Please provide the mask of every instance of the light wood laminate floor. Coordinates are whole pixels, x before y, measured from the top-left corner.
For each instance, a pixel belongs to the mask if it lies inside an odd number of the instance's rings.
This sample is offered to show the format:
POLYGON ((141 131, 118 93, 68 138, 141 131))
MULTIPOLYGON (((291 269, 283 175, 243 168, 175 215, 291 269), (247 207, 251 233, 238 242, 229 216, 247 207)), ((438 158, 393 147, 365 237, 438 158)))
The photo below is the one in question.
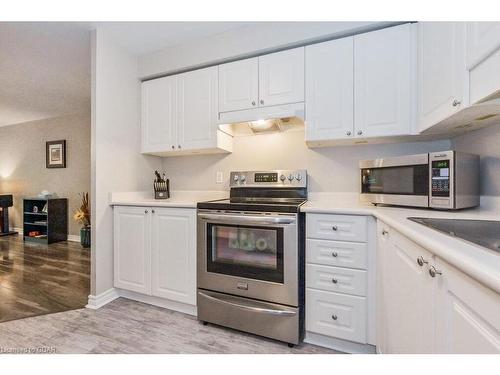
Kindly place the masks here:
POLYGON ((0 348, 3 352, 21 350, 28 348, 46 348, 57 353, 182 353, 197 354, 234 353, 247 354, 338 353, 331 350, 308 344, 290 348, 284 343, 209 324, 205 327, 194 317, 169 310, 121 298, 97 310, 81 309, 59 313, 0 323, 0 348))
POLYGON ((32 316, 82 308, 87 304, 90 286, 90 250, 82 248, 80 244, 75 242, 60 242, 47 245, 24 242, 21 235, 0 237, 0 322, 32 316))

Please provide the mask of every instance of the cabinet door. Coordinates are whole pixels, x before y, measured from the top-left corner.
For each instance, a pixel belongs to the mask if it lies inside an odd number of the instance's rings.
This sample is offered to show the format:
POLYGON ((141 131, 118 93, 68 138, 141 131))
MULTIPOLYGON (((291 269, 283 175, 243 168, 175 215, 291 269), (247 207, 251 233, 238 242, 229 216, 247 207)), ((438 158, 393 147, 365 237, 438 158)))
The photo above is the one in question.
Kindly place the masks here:
POLYGON ((422 131, 450 116, 461 108, 464 103, 464 84, 466 79, 465 56, 465 28, 463 22, 420 22, 418 26, 418 130, 422 131))
POLYGON ((435 281, 438 285, 436 293, 436 353, 473 353, 477 354, 500 353, 500 295, 485 287, 443 261, 436 259, 435 266, 442 273, 435 276, 435 281))
POLYGON ((500 22, 467 22, 467 67, 471 69, 485 59, 491 54, 500 48, 500 22))
POLYGON ((431 254, 391 229, 384 235, 389 237, 383 250, 384 264, 383 273, 380 277, 383 291, 383 307, 384 315, 378 318, 383 319, 385 347, 384 353, 433 353, 433 290, 434 284, 432 279, 429 275, 427 265, 420 266, 417 262, 418 257, 423 257, 424 261, 431 262, 431 254))
POLYGON ((147 81, 142 84, 142 117, 141 121, 142 143, 142 152, 161 152, 172 149, 172 146, 176 145, 176 130, 177 126, 176 107, 176 81, 175 77, 166 77, 147 81))
POLYGON ((183 150, 213 148, 217 146, 218 92, 218 70, 216 66, 210 68, 197 70, 179 75, 177 77, 178 123, 178 143, 177 148, 183 150))
POLYGON ((268 106, 300 102, 304 102, 304 47, 294 49, 262 56, 259 57, 259 106, 268 106))
POLYGON ((307 46, 305 51, 306 55, 306 141, 328 140, 352 137, 354 116, 353 97, 354 78, 353 73, 353 36, 328 42, 307 46))
POLYGON ((196 210, 192 209, 164 208, 155 208, 152 218, 152 295, 192 305, 196 305, 196 210))
POLYGON ((355 131, 357 136, 368 137, 403 135, 410 133, 411 111, 412 68, 414 64, 412 57, 412 42, 410 24, 397 26, 354 36, 354 79, 355 83, 354 94, 355 131))
POLYGON ((119 288, 144 294, 151 294, 150 221, 150 208, 140 207, 116 206, 114 209, 114 286, 119 288))
POLYGON ((235 111, 252 108, 258 106, 258 58, 253 58, 220 65, 219 66, 219 112, 235 111))

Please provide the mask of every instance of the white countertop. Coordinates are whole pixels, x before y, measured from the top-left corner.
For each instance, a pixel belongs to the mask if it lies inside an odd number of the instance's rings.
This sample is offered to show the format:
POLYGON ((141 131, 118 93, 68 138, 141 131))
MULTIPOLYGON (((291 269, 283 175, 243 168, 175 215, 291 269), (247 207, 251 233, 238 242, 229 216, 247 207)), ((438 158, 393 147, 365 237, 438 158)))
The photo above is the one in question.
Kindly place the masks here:
POLYGON ((229 197, 229 192, 223 191, 172 191, 170 199, 154 199, 153 192, 119 192, 111 193, 110 198, 110 205, 135 206, 158 207, 196 208, 198 202, 209 201, 211 200, 224 199, 229 197))
POLYGON ((310 193, 308 202, 301 207, 301 212, 312 213, 346 214, 357 215, 371 215, 381 220, 418 244, 480 282, 500 293, 500 253, 488 249, 471 243, 461 239, 450 236, 409 220, 408 217, 420 217, 489 220, 500 220, 500 210, 498 210, 498 199, 487 200, 488 205, 482 203, 481 208, 470 209, 458 211, 439 211, 427 209, 419 209, 388 207, 378 207, 360 203, 358 194, 344 193, 310 193))

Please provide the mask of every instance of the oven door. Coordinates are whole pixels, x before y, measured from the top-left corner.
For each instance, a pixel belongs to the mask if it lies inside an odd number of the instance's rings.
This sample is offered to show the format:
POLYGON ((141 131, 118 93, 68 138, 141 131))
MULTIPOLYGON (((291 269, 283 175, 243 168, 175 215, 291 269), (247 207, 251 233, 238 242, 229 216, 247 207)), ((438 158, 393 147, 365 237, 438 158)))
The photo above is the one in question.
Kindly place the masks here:
POLYGON ((252 212, 243 214, 235 213, 224 213, 209 211, 198 211, 198 255, 198 278, 197 283, 199 288, 294 306, 298 306, 298 274, 299 270, 298 249, 297 215, 293 214, 260 213, 252 212))

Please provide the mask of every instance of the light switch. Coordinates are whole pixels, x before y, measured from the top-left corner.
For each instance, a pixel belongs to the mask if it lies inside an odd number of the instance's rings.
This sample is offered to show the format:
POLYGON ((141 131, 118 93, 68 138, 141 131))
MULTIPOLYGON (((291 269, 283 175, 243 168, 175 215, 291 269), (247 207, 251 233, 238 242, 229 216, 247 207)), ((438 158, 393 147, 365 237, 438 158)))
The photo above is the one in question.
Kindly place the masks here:
POLYGON ((223 172, 221 171, 217 171, 216 176, 216 183, 223 183, 223 172))

